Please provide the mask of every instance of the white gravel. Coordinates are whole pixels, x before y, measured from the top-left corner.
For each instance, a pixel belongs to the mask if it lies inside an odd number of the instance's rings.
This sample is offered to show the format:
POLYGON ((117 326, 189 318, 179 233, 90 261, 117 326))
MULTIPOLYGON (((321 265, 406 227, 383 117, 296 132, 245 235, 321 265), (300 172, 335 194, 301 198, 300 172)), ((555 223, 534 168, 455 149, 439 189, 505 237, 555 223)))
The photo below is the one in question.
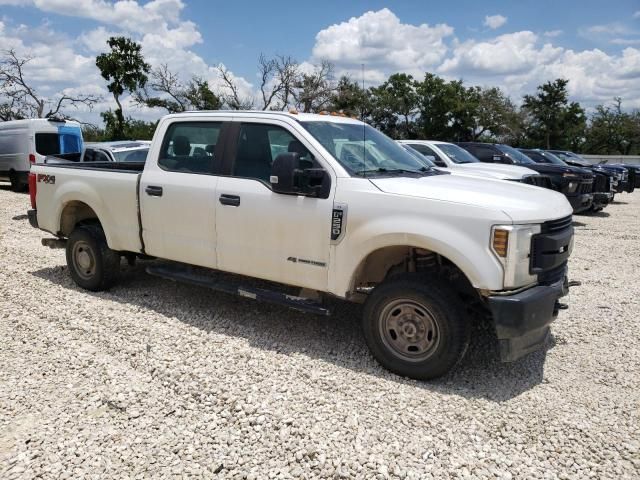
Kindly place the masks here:
POLYGON ((0 190, 0 478, 128 478, 185 476, 227 478, 640 478, 640 193, 622 195, 599 216, 576 216, 577 242, 571 262, 571 279, 583 281, 568 298, 570 309, 561 313, 553 328, 554 339, 548 351, 533 354, 514 364, 499 364, 491 337, 478 331, 469 354, 455 373, 431 384, 403 379, 380 368, 369 355, 359 329, 359 307, 337 304, 338 312, 330 318, 320 318, 146 276, 143 263, 126 270, 122 282, 110 292, 95 294, 78 289, 67 274, 63 250, 49 250, 39 244, 45 234, 30 227, 25 216, 29 196, 11 193, 4 185, 0 190))

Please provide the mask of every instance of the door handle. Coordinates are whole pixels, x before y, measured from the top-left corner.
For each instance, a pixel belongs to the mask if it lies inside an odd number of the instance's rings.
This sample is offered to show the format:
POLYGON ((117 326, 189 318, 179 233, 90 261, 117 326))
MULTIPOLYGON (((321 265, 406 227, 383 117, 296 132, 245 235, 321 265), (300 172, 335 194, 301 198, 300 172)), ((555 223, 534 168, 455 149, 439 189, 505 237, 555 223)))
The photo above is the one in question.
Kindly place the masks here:
POLYGON ((145 192, 150 196, 154 196, 159 197, 163 195, 163 188, 160 186, 150 186, 152 185, 145 187, 145 192))
POLYGON ((240 205, 240 197, 236 195, 232 195, 222 194, 219 198, 220 203, 224 205, 232 206, 236 207, 240 205))

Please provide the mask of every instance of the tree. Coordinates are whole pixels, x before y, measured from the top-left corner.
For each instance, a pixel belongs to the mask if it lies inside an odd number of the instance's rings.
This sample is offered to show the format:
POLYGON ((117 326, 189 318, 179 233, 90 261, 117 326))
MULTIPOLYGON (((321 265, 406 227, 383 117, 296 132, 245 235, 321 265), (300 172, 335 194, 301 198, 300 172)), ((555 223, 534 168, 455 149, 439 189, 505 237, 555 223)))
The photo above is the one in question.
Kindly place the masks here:
POLYGON ((482 137, 489 137, 498 139, 509 135, 515 133, 517 122, 517 109, 509 97, 498 87, 483 88, 477 87, 471 87, 475 88, 477 93, 475 111, 471 119, 471 129, 468 133, 467 140, 476 141, 482 137))
POLYGON ((418 97, 413 76, 402 73, 392 74, 382 85, 370 89, 373 103, 371 115, 373 124, 387 134, 395 138, 412 138, 414 134, 414 118, 418 111, 418 97))
POLYGON ((531 120, 528 135, 533 142, 548 149, 553 148, 574 148, 583 136, 586 123, 586 118, 584 110, 578 103, 568 101, 567 79, 557 79, 539 86, 537 95, 524 95, 523 107, 529 115, 531 120))
POLYGON ((587 150, 591 153, 628 155, 640 148, 640 112, 625 113, 622 109, 622 101, 621 97, 615 97, 613 105, 598 105, 591 119, 590 125, 587 131, 587 150))
POLYGON ((0 121, 28 118, 44 118, 56 116, 61 116, 65 118, 71 118, 63 111, 69 107, 77 108, 82 104, 90 109, 102 98, 98 95, 84 94, 70 94, 63 91, 51 98, 41 96, 27 78, 25 67, 34 58, 29 56, 19 57, 15 50, 11 49, 4 52, 0 62, 0 121))
POLYGON ((460 102, 455 96, 459 89, 437 75, 430 73, 426 73, 424 79, 420 82, 416 82, 416 92, 418 96, 418 106, 419 116, 417 120, 417 133, 420 138, 424 138, 438 140, 451 140, 451 125, 456 107, 460 102))
POLYGON ((105 80, 109 81, 107 88, 111 92, 118 107, 115 112, 118 135, 124 135, 124 117, 120 98, 126 91, 133 93, 146 85, 148 79, 147 75, 150 71, 150 65, 145 62, 141 52, 141 46, 127 37, 110 37, 107 43, 111 51, 97 56, 96 64, 105 80))
POLYGON ((210 88, 207 81, 194 75, 185 86, 180 80, 176 74, 169 70, 168 65, 164 64, 151 71, 150 75, 151 79, 147 85, 135 92, 134 97, 136 103, 152 108, 156 107, 165 108, 170 114, 190 110, 215 110, 221 108, 222 100, 210 88))
POLYGON ((352 81, 348 76, 343 75, 339 80, 331 95, 327 109, 333 111, 341 111, 348 115, 356 116, 363 119, 368 118, 371 114, 372 109, 371 102, 371 95, 369 91, 363 89, 356 81, 352 81))
POLYGON ((99 141, 123 140, 151 140, 158 122, 147 122, 129 117, 121 121, 117 114, 111 110, 100 113, 105 125, 104 130, 94 129, 89 128, 84 131, 90 132, 94 135, 99 138, 99 141))
POLYGON ((295 88, 293 95, 297 109, 306 112, 317 112, 325 109, 331 100, 333 91, 332 81, 333 65, 329 62, 323 60, 320 65, 315 67, 311 73, 302 73, 296 81, 294 86, 295 88))
POLYGON ((217 68, 224 88, 227 93, 223 93, 222 97, 224 104, 233 110, 247 110, 253 108, 253 100, 242 96, 238 87, 236 78, 234 76, 224 65, 220 64, 217 68))

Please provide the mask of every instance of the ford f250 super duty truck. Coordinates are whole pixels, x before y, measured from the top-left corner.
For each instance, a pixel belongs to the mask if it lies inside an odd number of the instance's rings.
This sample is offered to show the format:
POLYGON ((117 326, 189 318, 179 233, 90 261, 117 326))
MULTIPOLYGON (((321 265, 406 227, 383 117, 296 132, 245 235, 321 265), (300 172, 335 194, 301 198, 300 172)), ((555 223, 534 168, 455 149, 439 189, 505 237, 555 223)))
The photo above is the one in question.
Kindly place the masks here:
POLYGON ((457 364, 467 350, 471 322, 489 319, 495 328, 503 361, 512 361, 544 345, 551 323, 563 305, 558 300, 567 293, 567 263, 573 244, 572 209, 563 194, 519 183, 455 176, 427 167, 382 133, 357 120, 338 115, 235 111, 231 112, 189 112, 165 116, 159 123, 145 164, 116 163, 34 164, 29 177, 32 208, 28 213, 31 224, 56 236, 42 241, 44 245, 65 247, 70 274, 80 287, 94 291, 108 288, 116 282, 122 258, 156 257, 147 269, 150 274, 289 306, 302 311, 327 314, 326 295, 364 304, 363 331, 373 355, 385 367, 401 375, 425 380, 445 374, 457 364))

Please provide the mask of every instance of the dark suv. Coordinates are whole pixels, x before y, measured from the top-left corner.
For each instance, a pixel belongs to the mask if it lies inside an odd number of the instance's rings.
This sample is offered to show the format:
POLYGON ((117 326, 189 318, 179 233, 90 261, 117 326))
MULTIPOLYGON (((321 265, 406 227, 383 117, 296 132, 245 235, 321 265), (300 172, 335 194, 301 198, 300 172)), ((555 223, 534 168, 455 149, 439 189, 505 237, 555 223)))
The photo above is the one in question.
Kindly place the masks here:
POLYGON ((564 194, 573 208, 574 214, 590 209, 593 202, 592 192, 594 177, 592 173, 586 170, 574 167, 537 163, 523 153, 508 145, 476 142, 460 142, 457 144, 464 148, 483 162, 510 164, 522 166, 529 168, 550 177, 555 190, 564 194))
MULTIPOLYGON (((589 171, 594 175, 592 194, 593 194, 593 203, 591 209, 594 211, 600 211, 613 200, 615 191, 610 177, 611 173, 597 172, 589 168, 579 167, 584 170, 589 171)), ((538 149, 518 149, 537 163, 546 164, 550 164, 562 166, 570 166, 565 162, 551 152, 538 149)))

